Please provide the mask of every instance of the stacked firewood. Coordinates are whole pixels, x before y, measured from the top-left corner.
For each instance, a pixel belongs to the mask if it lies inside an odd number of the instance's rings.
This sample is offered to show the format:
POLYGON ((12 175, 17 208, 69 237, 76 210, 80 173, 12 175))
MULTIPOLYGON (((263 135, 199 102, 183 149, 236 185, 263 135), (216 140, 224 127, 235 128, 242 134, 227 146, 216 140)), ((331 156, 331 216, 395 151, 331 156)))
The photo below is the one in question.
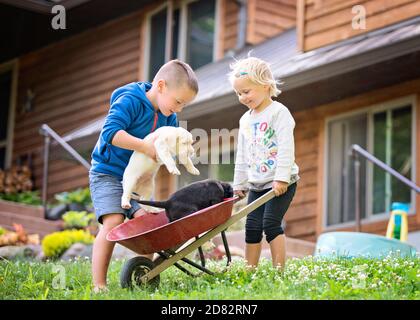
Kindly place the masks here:
POLYGON ((21 166, 14 166, 9 169, 4 171, 0 169, 0 193, 10 194, 22 192, 31 191, 33 186, 33 183, 31 179, 31 171, 29 167, 25 165, 21 166))
POLYGON ((0 238, 0 246, 19 245, 32 244, 37 245, 40 243, 39 234, 32 234, 28 235, 24 229, 22 225, 13 223, 13 228, 14 226, 15 231, 10 231, 0 227, 1 231, 0 238))

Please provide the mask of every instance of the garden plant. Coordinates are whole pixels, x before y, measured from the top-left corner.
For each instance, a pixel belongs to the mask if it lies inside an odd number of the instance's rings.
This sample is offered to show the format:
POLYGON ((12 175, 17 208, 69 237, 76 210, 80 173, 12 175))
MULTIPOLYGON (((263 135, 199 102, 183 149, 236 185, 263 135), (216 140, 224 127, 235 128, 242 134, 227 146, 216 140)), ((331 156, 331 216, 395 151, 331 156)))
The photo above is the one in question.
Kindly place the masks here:
POLYGON ((403 258, 395 255, 380 259, 355 258, 351 259, 337 257, 336 259, 316 258, 311 256, 299 259, 295 258, 287 260, 284 272, 272 267, 271 261, 263 258, 257 269, 252 271, 247 268, 243 260, 236 260, 226 269, 224 261, 208 261, 209 266, 219 271, 213 277, 206 274, 193 278, 174 268, 170 268, 161 275, 160 285, 157 289, 137 288, 133 290, 121 289, 119 282, 119 276, 124 260, 112 260, 109 273, 109 291, 101 294, 92 293, 90 268, 91 264, 89 259, 78 259, 68 262, 56 261, 52 260, 44 263, 21 260, 17 261, 0 261, 0 299, 148 299, 186 299, 190 300, 207 299, 217 300, 232 299, 248 300, 257 299, 269 300, 276 299, 315 299, 319 300, 344 299, 356 300, 373 299, 420 299, 420 258, 403 258))

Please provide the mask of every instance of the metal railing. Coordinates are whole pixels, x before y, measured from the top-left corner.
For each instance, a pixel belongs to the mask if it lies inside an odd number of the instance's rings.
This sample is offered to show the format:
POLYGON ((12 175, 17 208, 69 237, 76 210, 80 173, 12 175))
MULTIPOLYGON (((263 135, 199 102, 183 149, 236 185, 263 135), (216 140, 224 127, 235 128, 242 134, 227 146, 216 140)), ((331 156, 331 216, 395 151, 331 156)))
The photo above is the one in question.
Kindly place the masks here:
POLYGON ((380 168, 393 176, 397 179, 405 184, 412 189, 418 193, 420 193, 420 187, 410 180, 405 177, 385 163, 380 160, 358 145, 354 143, 351 147, 350 154, 353 158, 354 162, 355 186, 355 209, 356 231, 360 233, 361 227, 360 202, 360 186, 359 188, 360 180, 360 164, 359 155, 376 165, 380 168))
POLYGON ((74 149, 62 138, 52 129, 46 124, 43 124, 39 130, 40 134, 44 136, 43 174, 42 189, 42 202, 44 209, 44 214, 48 213, 47 212, 47 202, 48 180, 49 156, 50 147, 52 138, 66 151, 89 171, 90 167, 91 167, 89 163, 74 149))

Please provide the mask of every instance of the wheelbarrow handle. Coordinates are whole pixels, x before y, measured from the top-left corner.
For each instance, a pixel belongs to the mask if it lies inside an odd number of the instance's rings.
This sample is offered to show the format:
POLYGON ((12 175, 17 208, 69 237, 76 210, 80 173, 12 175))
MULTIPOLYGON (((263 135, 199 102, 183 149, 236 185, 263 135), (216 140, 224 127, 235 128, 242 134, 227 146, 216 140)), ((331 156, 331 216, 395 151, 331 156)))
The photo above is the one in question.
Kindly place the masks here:
MULTIPOLYGON (((131 198, 137 201, 142 200, 137 194, 133 193, 131 194, 131 198)), ((236 202, 242 199, 239 196, 235 195, 232 197, 234 200, 234 202, 236 202)))
POLYGON ((256 209, 270 200, 275 197, 275 194, 273 189, 271 190, 255 200, 240 210, 222 225, 227 224, 229 225, 227 227, 243 218, 256 209))
POLYGON ((134 193, 133 193, 130 195, 132 199, 137 201, 142 200, 139 195, 138 195, 134 193))

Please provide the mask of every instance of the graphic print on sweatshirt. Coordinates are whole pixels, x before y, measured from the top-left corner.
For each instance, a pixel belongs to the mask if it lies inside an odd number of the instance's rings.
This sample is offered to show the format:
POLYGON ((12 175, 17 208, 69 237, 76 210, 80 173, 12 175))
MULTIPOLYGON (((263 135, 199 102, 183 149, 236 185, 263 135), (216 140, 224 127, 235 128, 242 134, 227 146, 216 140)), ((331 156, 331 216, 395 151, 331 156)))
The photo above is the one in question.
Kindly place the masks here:
POLYGON ((250 162, 249 165, 254 172, 261 173, 263 174, 276 169, 276 159, 278 151, 278 148, 275 137, 275 130, 266 122, 253 122, 250 127, 251 133, 251 157, 249 157, 250 162))

